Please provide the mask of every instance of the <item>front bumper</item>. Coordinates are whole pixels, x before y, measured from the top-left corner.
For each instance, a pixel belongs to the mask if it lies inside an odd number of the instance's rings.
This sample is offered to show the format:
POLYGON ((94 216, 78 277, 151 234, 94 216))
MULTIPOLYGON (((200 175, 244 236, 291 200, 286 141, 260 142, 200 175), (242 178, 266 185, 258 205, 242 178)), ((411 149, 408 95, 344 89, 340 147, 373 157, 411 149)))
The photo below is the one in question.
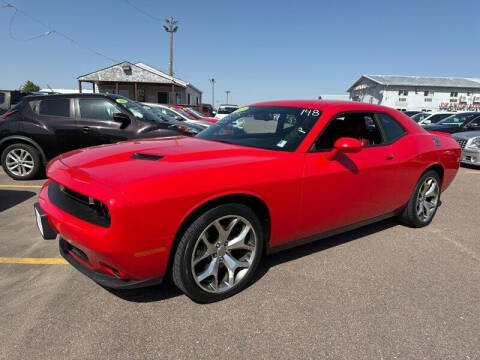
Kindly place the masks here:
POLYGON ((66 241, 60 237, 59 245, 60 253, 64 259, 70 263, 73 267, 97 283, 105 287, 115 289, 130 289, 155 285, 159 284, 163 281, 163 277, 159 277, 151 279, 136 281, 120 279, 109 275, 97 272, 83 265, 81 261, 78 260, 79 255, 75 251, 76 249, 66 241))
POLYGON ((97 282, 107 287, 118 288, 126 288, 144 286, 159 282, 166 273, 172 240, 171 236, 165 234, 157 228, 149 228, 142 226, 140 214, 145 213, 145 209, 132 206, 120 192, 91 179, 76 179, 71 169, 56 161, 49 166, 49 180, 45 183, 39 195, 37 208, 41 209, 40 216, 41 223, 45 229, 51 228, 52 232, 51 238, 57 235, 78 251, 63 251, 62 255, 77 269, 97 282), (112 223, 108 226, 102 226, 95 224, 64 207, 55 205, 49 197, 49 188, 52 181, 80 194, 85 194, 104 203, 109 207, 112 223))
POLYGON ((464 149, 462 151, 461 159, 461 163, 473 165, 480 166, 480 150, 476 150, 464 149))

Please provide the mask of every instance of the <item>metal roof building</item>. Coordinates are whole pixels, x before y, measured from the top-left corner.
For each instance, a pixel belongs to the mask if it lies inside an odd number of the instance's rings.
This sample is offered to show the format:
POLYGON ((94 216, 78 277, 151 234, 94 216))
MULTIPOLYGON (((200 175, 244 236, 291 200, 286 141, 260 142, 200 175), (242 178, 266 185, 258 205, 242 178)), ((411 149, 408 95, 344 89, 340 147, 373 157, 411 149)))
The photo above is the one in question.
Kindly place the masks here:
POLYGON ((93 92, 114 93, 122 95, 137 101, 157 103, 170 103, 174 100, 175 103, 180 104, 197 105, 201 104, 201 100, 202 92, 190 83, 175 77, 170 76, 159 70, 140 62, 134 63, 126 61, 83 75, 78 77, 79 92, 82 92, 82 83, 92 83, 93 92), (173 92, 175 97, 173 100, 171 94, 173 92))
POLYGON ((428 111, 451 110, 457 111, 466 110, 480 110, 480 79, 470 78, 438 77, 412 76, 382 75, 362 75, 359 79, 352 84, 348 90, 351 99, 353 100, 385 105, 401 110, 417 110, 428 111))

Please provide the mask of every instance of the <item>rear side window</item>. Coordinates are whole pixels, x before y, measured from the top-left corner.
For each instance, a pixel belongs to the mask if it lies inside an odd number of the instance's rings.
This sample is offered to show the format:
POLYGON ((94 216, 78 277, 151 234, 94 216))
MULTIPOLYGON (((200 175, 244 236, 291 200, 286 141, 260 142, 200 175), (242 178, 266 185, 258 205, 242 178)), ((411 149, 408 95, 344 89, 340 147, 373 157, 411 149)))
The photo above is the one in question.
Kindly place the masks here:
POLYGON ((385 134, 385 142, 390 143, 398 139, 404 135, 406 131, 394 118, 384 113, 377 113, 376 116, 379 122, 380 122, 385 134))
POLYGON ((112 103, 104 99, 84 99, 80 98, 79 103, 80 117, 88 119, 95 119, 108 121, 112 120, 114 112, 119 112, 112 103))
POLYGON ((66 99, 60 98, 58 99, 45 99, 40 101, 39 110, 39 115, 53 116, 70 117, 70 99, 66 98, 66 99))

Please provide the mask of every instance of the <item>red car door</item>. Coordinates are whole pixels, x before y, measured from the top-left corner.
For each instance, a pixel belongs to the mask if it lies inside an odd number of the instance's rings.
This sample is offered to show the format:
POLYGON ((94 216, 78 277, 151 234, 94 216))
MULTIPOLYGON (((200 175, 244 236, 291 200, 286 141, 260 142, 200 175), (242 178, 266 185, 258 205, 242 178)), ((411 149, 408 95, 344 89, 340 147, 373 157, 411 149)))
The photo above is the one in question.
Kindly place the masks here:
MULTIPOLYGON (((319 152, 310 152, 305 154, 305 161, 304 180, 299 233, 299 237, 305 237, 350 225, 394 211, 395 200, 397 166, 394 153, 391 145, 385 143, 380 133, 380 129, 376 123, 370 124, 371 129, 371 144, 364 147, 360 152, 347 154, 341 153, 331 160, 326 159, 326 155, 330 150, 315 149, 319 152)), ((352 134, 340 134, 336 128, 336 138, 352 134)), ((373 119, 373 115, 367 114, 367 123, 373 119)), ((323 136, 328 135, 328 130, 323 136)))

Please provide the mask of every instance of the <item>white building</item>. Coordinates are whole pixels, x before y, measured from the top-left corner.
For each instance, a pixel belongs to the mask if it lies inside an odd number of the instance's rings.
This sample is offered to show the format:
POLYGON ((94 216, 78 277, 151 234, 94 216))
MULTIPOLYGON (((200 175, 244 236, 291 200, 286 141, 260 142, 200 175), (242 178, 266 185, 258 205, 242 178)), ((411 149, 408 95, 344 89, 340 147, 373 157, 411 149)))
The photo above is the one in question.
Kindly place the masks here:
POLYGON ((93 92, 109 93, 113 93, 121 95, 137 101, 155 103, 172 103, 172 87, 173 85, 174 101, 175 104, 189 105, 200 105, 202 102, 202 92, 190 83, 185 81, 168 75, 159 70, 140 62, 133 63, 124 60, 124 62, 84 75, 78 77, 79 92, 83 92, 82 83, 88 83, 92 84, 93 92))
POLYGON ((444 110, 455 111, 480 111, 480 79, 406 76, 376 75, 362 75, 348 90, 351 100, 384 105, 403 111, 408 110, 417 110, 431 112, 444 110))

